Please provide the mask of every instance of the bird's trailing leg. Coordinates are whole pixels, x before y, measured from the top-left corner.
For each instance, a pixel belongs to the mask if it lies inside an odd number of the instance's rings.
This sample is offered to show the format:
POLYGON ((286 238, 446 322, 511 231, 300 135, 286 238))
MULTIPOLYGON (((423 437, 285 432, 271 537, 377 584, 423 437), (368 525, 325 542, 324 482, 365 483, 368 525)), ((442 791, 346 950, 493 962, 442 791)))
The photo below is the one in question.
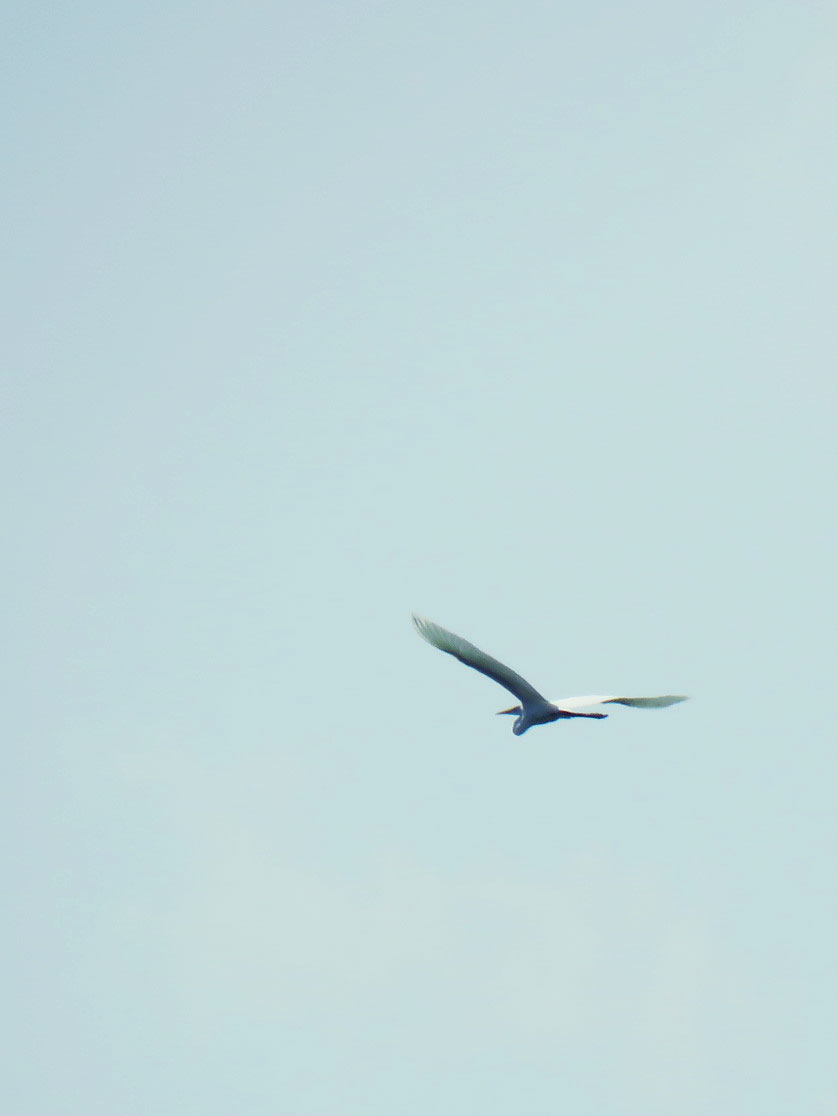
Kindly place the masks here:
POLYGON ((517 715, 521 713, 521 706, 518 705, 502 711, 498 711, 497 715, 517 715))
POLYGON ((571 712, 560 710, 559 713, 559 718, 582 717, 600 719, 606 718, 609 715, 605 713, 597 713, 571 712))

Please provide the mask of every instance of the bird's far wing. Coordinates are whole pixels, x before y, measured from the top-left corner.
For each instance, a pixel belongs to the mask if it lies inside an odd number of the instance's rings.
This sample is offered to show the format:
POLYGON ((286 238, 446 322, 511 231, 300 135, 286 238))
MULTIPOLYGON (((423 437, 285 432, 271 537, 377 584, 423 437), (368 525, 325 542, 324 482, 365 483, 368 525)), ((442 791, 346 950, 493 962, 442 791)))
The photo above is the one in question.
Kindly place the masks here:
POLYGON ((555 703, 559 709, 569 711, 588 707, 595 704, 614 703, 637 708, 663 708, 687 700, 687 695, 665 695, 654 697, 643 697, 589 696, 560 699, 555 703))
POLYGON ((448 631, 435 623, 413 615, 413 621, 417 631, 424 639, 437 648, 453 656, 466 665, 484 674, 514 694, 524 705, 530 702, 546 702, 546 699, 518 674, 462 638, 448 631))
POLYGON ((601 696, 589 695, 585 696, 572 697, 558 700, 554 703, 559 709, 567 711, 572 711, 603 703, 614 699, 609 696, 601 696))
POLYGON ((606 699, 607 702, 616 703, 627 706, 641 708, 660 708, 665 707, 688 700, 688 695, 664 695, 653 697, 638 697, 634 698, 624 697, 615 697, 606 699))

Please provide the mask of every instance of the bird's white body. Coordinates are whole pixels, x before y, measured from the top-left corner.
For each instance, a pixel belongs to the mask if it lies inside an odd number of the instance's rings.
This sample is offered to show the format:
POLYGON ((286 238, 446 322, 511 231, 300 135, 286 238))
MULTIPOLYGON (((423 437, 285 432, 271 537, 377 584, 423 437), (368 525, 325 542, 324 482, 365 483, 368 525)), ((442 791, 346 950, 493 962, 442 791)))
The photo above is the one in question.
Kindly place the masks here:
POLYGON ((520 735, 535 725, 544 724, 561 719, 581 717, 603 719, 608 714, 600 712, 580 712, 592 706, 611 703, 640 708, 661 708, 687 700, 685 695, 666 695, 636 698, 607 695, 592 695, 560 699, 556 702, 550 702, 524 679, 509 668, 465 640, 434 623, 413 615, 413 622, 420 635, 434 646, 495 681, 516 696, 522 704, 500 712, 517 716, 512 729, 515 735, 520 735))

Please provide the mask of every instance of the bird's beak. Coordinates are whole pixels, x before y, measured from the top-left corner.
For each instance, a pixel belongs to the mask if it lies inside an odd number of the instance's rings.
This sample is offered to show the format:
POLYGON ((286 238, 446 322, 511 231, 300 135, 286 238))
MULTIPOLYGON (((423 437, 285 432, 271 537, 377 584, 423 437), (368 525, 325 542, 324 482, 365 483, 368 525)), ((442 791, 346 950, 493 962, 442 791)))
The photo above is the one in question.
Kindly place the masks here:
POLYGON ((505 715, 503 714, 515 715, 520 712, 520 707, 516 706, 505 710, 500 711, 495 715, 505 715))

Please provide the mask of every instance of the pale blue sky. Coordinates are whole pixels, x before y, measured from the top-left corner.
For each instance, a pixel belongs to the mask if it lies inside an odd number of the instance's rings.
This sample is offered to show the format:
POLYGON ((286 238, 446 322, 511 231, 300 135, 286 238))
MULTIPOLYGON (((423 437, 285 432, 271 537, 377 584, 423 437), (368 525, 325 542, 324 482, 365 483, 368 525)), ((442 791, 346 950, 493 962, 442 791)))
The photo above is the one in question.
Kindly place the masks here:
POLYGON ((430 3, 170 3, 27 5, 7 14, 4 41, 3 437, 5 626, 2 809, 5 858, 3 1110, 22 1116, 222 1116, 230 1113, 573 1116, 835 1113, 835 1028, 834 457, 837 246, 837 16, 822 3, 430 3), (511 733, 504 691, 421 643, 409 626, 414 608, 506 660, 549 694, 692 692, 688 705, 511 733))

